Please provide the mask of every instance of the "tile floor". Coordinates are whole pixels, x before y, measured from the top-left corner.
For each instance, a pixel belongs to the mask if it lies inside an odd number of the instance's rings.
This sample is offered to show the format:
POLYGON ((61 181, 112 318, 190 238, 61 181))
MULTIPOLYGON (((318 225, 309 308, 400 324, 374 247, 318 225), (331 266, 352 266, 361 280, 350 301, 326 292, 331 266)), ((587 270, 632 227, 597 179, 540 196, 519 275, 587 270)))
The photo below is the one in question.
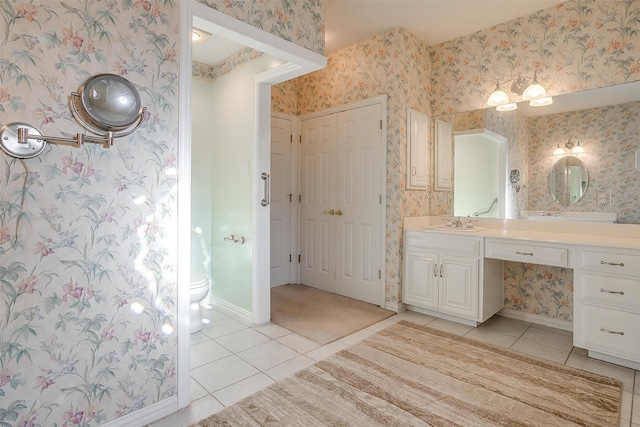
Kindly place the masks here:
POLYGON ((227 406, 325 358, 402 319, 454 333, 567 365, 619 379, 623 382, 623 394, 620 427, 640 427, 640 372, 604 362, 588 358, 586 351, 572 346, 572 337, 570 332, 499 316, 494 316, 486 322, 475 328, 417 313, 406 311, 332 343, 322 346, 276 325, 253 326, 215 309, 206 309, 206 316, 212 321, 199 332, 192 335, 191 350, 191 391, 192 405, 150 425, 149 427, 177 427, 186 426, 221 410, 227 406))

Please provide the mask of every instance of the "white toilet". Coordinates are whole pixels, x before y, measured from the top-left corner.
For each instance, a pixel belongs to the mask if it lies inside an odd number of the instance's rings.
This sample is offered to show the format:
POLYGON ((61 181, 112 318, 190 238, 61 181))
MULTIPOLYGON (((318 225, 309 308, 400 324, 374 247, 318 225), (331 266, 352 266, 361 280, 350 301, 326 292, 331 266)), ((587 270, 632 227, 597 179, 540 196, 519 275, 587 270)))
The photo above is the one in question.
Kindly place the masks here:
POLYGON ((191 272, 190 289, 190 333, 194 333, 200 331, 202 328, 202 324, 200 302, 209 294, 209 282, 207 278, 204 274, 197 272, 191 272))

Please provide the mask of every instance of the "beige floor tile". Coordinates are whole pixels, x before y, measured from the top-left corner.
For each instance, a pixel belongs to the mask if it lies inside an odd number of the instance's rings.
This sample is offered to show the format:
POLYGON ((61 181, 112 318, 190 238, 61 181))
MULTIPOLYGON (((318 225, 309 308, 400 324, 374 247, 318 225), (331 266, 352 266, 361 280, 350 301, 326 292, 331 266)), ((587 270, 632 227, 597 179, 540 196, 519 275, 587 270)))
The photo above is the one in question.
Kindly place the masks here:
POLYGON ((531 327, 533 328, 550 331, 553 332, 564 335, 573 336, 573 332, 562 329, 556 328, 550 326, 539 324, 532 324, 531 327))
POLYGON ((432 328, 451 333, 463 336, 473 329, 475 329, 471 326, 468 326, 463 324, 442 319, 435 319, 427 324, 427 326, 432 328))
POLYGON ((203 387, 192 377, 190 377, 190 397, 191 401, 193 401, 203 397, 210 393, 203 387))
POLYGON ((375 332, 378 332, 396 323, 397 323, 398 320, 393 318, 386 319, 377 323, 374 324, 366 328, 375 332))
POLYGON ((191 346, 189 355, 190 359, 190 368, 192 369, 211 362, 227 357, 232 354, 232 353, 219 344, 212 340, 208 339, 209 340, 191 346))
POLYGON ((253 329, 247 328, 215 339, 216 342, 232 352, 237 353, 264 343, 270 341, 270 338, 258 332, 253 329))
POLYGON ((573 347, 573 340, 572 336, 559 333, 555 330, 551 330, 531 327, 520 337, 520 341, 526 341, 534 344, 538 344, 560 350, 569 354, 573 347))
POLYGON ((191 374, 194 379, 209 392, 212 393, 256 374, 260 371, 234 354, 227 357, 210 363, 191 370, 191 374))
POLYGON ((339 339, 339 341, 344 343, 350 346, 355 344, 372 335, 377 332, 368 329, 364 329, 339 339))
POLYGON ((292 332, 278 325, 271 323, 269 323, 264 325, 254 326, 253 329, 273 339, 276 339, 291 333, 292 332))
POLYGON ((316 361, 304 355, 300 355, 300 356, 273 367, 263 372, 276 381, 280 381, 285 378, 294 374, 299 371, 304 369, 314 364, 316 361))
POLYGON ((583 349, 574 348, 566 363, 567 366, 569 366, 617 379, 621 380, 623 384, 623 389, 627 391, 632 391, 634 382, 634 371, 628 368, 587 357, 587 351, 583 349))
POLYGON ((348 347, 345 343, 338 341, 333 342, 306 353, 306 357, 307 356, 316 361, 322 360, 348 347))
POLYGON ((211 340, 211 339, 200 331, 195 333, 190 334, 189 341, 191 346, 207 341, 211 340))
POLYGON ((511 336, 496 332, 490 329, 486 329, 474 328, 468 332, 465 336, 466 337, 490 344, 505 348, 510 348, 518 338, 511 336))
POLYGON ((640 424, 640 394, 634 394, 634 397, 632 407, 632 418, 631 420, 633 424, 640 424))
POLYGON ((434 320, 435 317, 417 312, 408 310, 404 311, 390 317, 389 319, 396 321, 403 320, 409 321, 417 324, 424 325, 434 320))
POLYGON ((237 355, 250 364, 262 371, 266 370, 272 367, 297 357, 299 353, 284 345, 276 341, 270 341, 268 342, 238 353, 237 355))
POLYGON ((512 350, 517 351, 549 361, 561 364, 565 364, 570 354, 571 350, 562 350, 544 345, 534 341, 520 339, 514 343, 511 347, 512 350))
POLYGON ((628 425, 630 422, 632 413, 633 399, 633 394, 628 391, 623 391, 622 396, 620 416, 620 420, 626 420, 628 425))
POLYGON ((210 395, 208 395, 199 399, 192 401, 190 405, 160 420, 150 424, 146 427, 184 427, 208 417, 224 409, 223 405, 210 395))
POLYGON ((481 324, 477 329, 485 329, 505 335, 513 337, 517 339, 531 326, 530 322, 510 318, 498 315, 494 315, 481 324))
POLYGON ((248 327, 234 319, 228 317, 213 322, 209 324, 203 326, 202 333, 209 337, 213 339, 235 332, 242 330, 248 327))
POLYGON ((273 379, 263 373, 260 373, 213 393, 213 396, 226 407, 231 405, 246 397, 266 388, 275 382, 273 379))
POLYGON ((301 354, 303 354, 321 346, 319 344, 300 335, 293 333, 292 334, 286 335, 277 339, 277 341, 301 354))

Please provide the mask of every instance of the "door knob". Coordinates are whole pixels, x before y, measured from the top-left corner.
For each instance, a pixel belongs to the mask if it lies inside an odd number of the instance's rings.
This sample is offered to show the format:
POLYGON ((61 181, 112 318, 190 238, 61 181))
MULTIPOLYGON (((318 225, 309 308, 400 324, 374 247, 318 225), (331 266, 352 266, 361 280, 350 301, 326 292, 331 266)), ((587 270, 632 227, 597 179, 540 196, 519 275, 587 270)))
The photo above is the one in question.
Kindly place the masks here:
POLYGON ((334 215, 335 213, 335 212, 332 208, 331 210, 323 212, 325 214, 334 215))
POLYGON ((340 209, 336 211, 335 212, 336 215, 341 216, 343 215, 343 213, 340 209))

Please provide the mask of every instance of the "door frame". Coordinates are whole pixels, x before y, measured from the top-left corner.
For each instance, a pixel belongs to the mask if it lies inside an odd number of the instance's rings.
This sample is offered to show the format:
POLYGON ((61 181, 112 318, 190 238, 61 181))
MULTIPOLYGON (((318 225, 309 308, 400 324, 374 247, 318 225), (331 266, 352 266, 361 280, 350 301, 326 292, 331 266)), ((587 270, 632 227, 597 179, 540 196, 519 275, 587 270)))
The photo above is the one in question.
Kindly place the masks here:
MULTIPOLYGON (((379 306, 385 308, 386 304, 385 299, 386 277, 386 237, 387 215, 386 187, 387 169, 387 145, 388 95, 384 94, 363 100, 354 102, 299 116, 300 123, 305 120, 311 119, 348 110, 379 104, 380 104, 382 113, 381 145, 380 167, 382 171, 379 186, 382 195, 381 202, 381 221, 379 229, 380 244, 380 259, 381 263, 380 268, 381 274, 379 294, 379 306)), ((297 235, 299 235, 301 219, 298 219, 298 226, 297 235)), ((298 171, 298 188, 300 188, 300 175, 298 171)), ((298 277, 300 277, 300 267, 298 264, 298 277)), ((297 213, 300 214, 299 208, 297 213)))
POLYGON ((254 202, 253 214, 254 222, 253 227, 255 240, 253 251, 254 266, 252 277, 252 318, 254 323, 261 324, 270 321, 270 289, 268 280, 270 267, 269 209, 260 207, 263 189, 260 171, 270 172, 270 141, 271 85, 285 81, 319 69, 326 66, 326 57, 262 30, 193 0, 182 0, 181 5, 180 27, 179 132, 177 190, 177 363, 177 410, 190 404, 189 383, 189 314, 191 215, 191 102, 190 98, 192 73, 191 32, 195 16, 214 24, 217 35, 256 49, 284 61, 283 64, 256 76, 256 95, 254 129, 254 152, 252 169, 253 181, 252 195, 254 202))

